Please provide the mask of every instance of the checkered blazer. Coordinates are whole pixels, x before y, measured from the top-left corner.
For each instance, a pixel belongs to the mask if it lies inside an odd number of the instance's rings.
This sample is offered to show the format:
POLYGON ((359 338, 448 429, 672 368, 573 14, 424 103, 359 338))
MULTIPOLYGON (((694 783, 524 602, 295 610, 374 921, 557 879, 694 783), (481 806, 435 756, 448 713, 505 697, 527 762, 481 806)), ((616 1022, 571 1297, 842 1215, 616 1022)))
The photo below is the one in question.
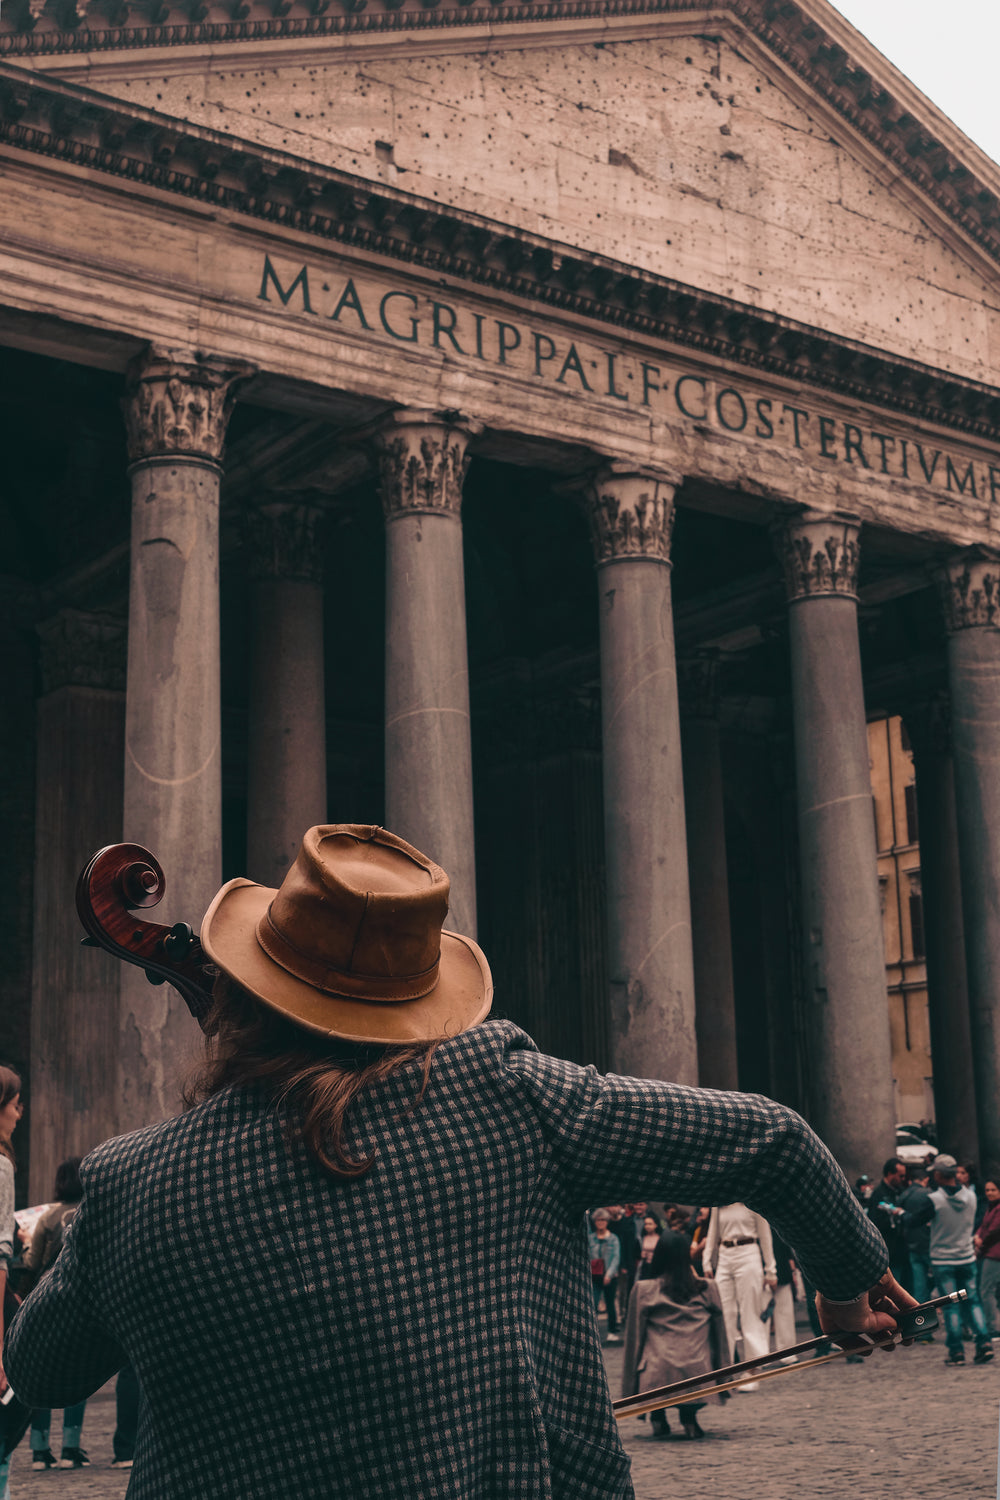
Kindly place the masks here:
POLYGON ((421 1065, 407 1067, 353 1106, 349 1136, 356 1151, 379 1147, 372 1171, 358 1181, 331 1180, 298 1145, 287 1147, 280 1114, 256 1091, 227 1090, 180 1117, 103 1145, 83 1163, 86 1196, 51 1275, 27 1300, 8 1338, 4 1364, 17 1394, 30 1405, 64 1407, 92 1393, 129 1357, 145 1394, 129 1500, 367 1500, 610 1499, 634 1494, 602 1364, 583 1227, 584 1209, 608 1201, 668 1198, 701 1203, 750 1202, 792 1243, 807 1275, 830 1296, 848 1299, 874 1283, 887 1266, 885 1248, 826 1149, 796 1114, 765 1099, 608 1075, 541 1055, 527 1036, 509 1022, 492 1020, 438 1047, 424 1101, 413 1110, 421 1065))

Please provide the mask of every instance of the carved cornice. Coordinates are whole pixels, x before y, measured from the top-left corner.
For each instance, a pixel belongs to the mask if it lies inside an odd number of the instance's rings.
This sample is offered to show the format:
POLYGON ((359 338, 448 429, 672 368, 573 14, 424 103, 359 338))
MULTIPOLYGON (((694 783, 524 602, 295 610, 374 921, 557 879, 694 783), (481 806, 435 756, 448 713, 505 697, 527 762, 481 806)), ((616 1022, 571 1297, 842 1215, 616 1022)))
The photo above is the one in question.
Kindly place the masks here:
POLYGON ((105 614, 64 608, 48 619, 39 623, 36 628, 40 643, 40 667, 41 691, 43 695, 67 686, 79 686, 124 692, 126 684, 127 627, 125 619, 105 614))
POLYGON ((469 464, 468 443, 477 428, 472 424, 416 413, 396 412, 373 435, 380 477, 380 495, 386 519, 414 513, 460 516, 463 487, 469 464))
POLYGON ((787 318, 524 231, 233 137, 113 100, 77 86, 44 79, 0 61, 0 143, 223 210, 244 215, 333 244, 343 244, 607 325, 904 414, 909 418, 1000 442, 1000 396, 995 387, 955 376, 787 318))
POLYGON ((857 517, 839 513, 807 512, 782 520, 774 528, 775 539, 784 570, 788 602, 810 597, 839 596, 857 599, 860 523, 857 517))
MULTIPOLYGON (((333 36, 373 37, 386 34, 488 27, 493 34, 506 24, 519 26, 603 19, 691 15, 691 25, 747 33, 799 78, 890 164, 995 259, 1000 259, 1000 200, 995 189, 946 140, 932 115, 919 119, 905 99, 898 74, 865 43, 845 28, 837 35, 795 0, 527 0, 492 0, 488 7, 466 0, 444 5, 434 0, 328 0, 6 0, 0 11, 0 57, 99 55, 146 48, 216 48, 229 45, 316 41, 333 36)), ((601 39, 614 40, 611 29, 601 39)))
POLYGON ((1000 628, 1000 556, 982 548, 974 548, 953 558, 936 573, 947 631, 953 633, 967 628, 984 627, 1000 628))
POLYGON ((628 559, 650 560, 669 565, 671 540, 675 511, 676 479, 654 474, 622 470, 613 465, 602 470, 592 478, 584 493, 595 559, 598 565, 628 559))
POLYGON ((151 348, 134 360, 128 369, 122 408, 126 423, 129 460, 132 464, 153 459, 188 457, 221 463, 226 431, 239 385, 254 373, 253 367, 243 362, 228 362, 198 354, 190 358, 151 348))
POLYGON ((321 535, 324 516, 320 506, 288 500, 274 500, 248 507, 244 513, 244 531, 248 560, 248 576, 253 580, 295 580, 321 585, 324 578, 324 560, 321 535))

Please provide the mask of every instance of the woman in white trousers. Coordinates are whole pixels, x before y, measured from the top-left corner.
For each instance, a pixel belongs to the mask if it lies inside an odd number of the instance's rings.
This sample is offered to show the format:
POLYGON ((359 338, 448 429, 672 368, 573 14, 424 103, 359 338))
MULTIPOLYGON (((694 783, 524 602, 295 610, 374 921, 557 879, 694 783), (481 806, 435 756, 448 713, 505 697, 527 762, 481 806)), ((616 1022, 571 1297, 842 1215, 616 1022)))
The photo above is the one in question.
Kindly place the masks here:
MULTIPOLYGON (((744 1358, 749 1359, 768 1355, 769 1333, 760 1316, 764 1290, 778 1287, 770 1227, 766 1221, 741 1202, 712 1209, 703 1260, 703 1275, 715 1278, 719 1290, 731 1362, 735 1362, 735 1347, 738 1336, 742 1335, 744 1358)), ((759 1384, 754 1380, 736 1388, 740 1391, 755 1391, 759 1384)))

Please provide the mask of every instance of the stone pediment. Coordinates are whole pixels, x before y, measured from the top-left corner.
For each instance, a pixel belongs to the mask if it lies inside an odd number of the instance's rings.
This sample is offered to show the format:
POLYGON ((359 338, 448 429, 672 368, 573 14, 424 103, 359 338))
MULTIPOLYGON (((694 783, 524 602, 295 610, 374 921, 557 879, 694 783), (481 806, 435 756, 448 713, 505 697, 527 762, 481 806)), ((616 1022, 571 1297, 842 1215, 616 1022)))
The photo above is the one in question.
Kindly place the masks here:
POLYGON ((0 21, 0 52, 41 74, 85 81, 104 94, 457 210, 847 337, 971 378, 990 380, 1000 336, 1000 171, 822 0, 801 5, 735 0, 693 8, 682 0, 595 5, 588 3, 451 8, 404 2, 334 9, 317 0, 305 15, 298 0, 282 0, 263 15, 242 0, 225 11, 199 0, 178 15, 165 0, 144 0, 110 14, 101 3, 7 0, 0 21))

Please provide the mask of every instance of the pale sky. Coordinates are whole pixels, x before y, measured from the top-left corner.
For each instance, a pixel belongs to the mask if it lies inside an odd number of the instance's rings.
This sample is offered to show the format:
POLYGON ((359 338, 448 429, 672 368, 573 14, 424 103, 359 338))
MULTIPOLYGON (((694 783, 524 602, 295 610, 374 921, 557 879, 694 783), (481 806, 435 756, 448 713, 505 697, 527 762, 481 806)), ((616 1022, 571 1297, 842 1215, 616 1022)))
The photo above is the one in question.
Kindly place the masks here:
POLYGON ((997 102, 997 66, 1000 55, 1000 0, 831 0, 835 7, 971 138, 996 161, 1000 161, 1000 109, 997 102))

